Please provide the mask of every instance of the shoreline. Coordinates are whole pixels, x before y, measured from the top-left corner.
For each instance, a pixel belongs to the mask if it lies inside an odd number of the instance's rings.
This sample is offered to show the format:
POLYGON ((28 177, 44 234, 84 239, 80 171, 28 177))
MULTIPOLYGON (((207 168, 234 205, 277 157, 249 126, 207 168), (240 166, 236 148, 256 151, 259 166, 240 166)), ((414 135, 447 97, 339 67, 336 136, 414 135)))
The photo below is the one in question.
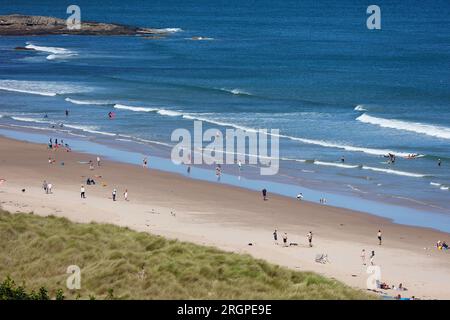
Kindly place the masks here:
MULTIPOLYGON (((266 187, 269 192, 285 196, 289 198, 295 198, 300 191, 305 195, 304 201, 319 204, 319 199, 325 198, 330 206, 352 210, 379 217, 386 218, 394 223, 433 229, 444 232, 450 232, 450 216, 438 211, 434 212, 428 211, 415 201, 413 205, 405 200, 400 203, 393 203, 346 193, 331 187, 322 191, 327 186, 322 183, 309 185, 314 181, 307 180, 295 181, 296 184, 290 183, 285 178, 268 180, 259 179, 254 172, 248 174, 250 170, 245 170, 243 177, 237 174, 228 173, 227 169, 232 168, 228 165, 223 166, 224 172, 219 182, 214 173, 214 168, 204 165, 194 166, 192 171, 188 176, 185 165, 174 165, 171 160, 166 158, 160 146, 150 144, 145 147, 151 149, 151 159, 152 167, 165 172, 175 173, 183 177, 188 177, 193 179, 227 185, 248 190, 259 191, 266 187), (157 156, 152 156, 154 151, 157 156)), ((131 147, 127 144, 119 147, 116 140, 111 140, 107 137, 97 137, 93 139, 87 136, 81 139, 68 133, 56 131, 58 136, 70 139, 71 145, 77 151, 94 154, 95 153, 114 161, 131 164, 141 164, 142 156, 150 152, 143 153, 141 149, 131 147)), ((30 128, 0 125, 0 136, 36 143, 41 143, 49 138, 45 135, 53 136, 55 132, 48 129, 37 130, 30 128)))
MULTIPOLYGON (((7 180, 0 187, 3 209, 13 212, 21 211, 44 215, 52 214, 66 217, 77 222, 105 222, 129 227, 133 229, 200 244, 212 245, 228 251, 245 253, 291 268, 304 271, 312 271, 340 280, 349 285, 358 288, 365 288, 367 276, 366 271, 361 264, 360 251, 365 248, 368 255, 371 250, 376 250, 376 262, 383 268, 383 280, 391 285, 403 283, 409 290, 400 294, 426 299, 450 297, 450 285, 443 282, 439 275, 446 275, 450 269, 450 263, 446 257, 447 252, 441 252, 433 247, 437 240, 448 240, 450 234, 431 229, 397 224, 387 219, 356 211, 297 200, 284 196, 269 193, 269 201, 262 201, 259 192, 233 186, 183 177, 179 174, 154 170, 150 159, 150 170, 130 164, 104 160, 104 164, 92 171, 80 161, 95 160, 96 155, 78 152, 48 151, 45 145, 19 141, 0 137, 0 178, 7 180), (276 227, 279 232, 279 240, 284 232, 288 233, 289 241, 299 245, 286 248, 274 245, 271 234, 276 227), (88 186, 88 199, 79 200, 79 189, 89 175, 98 175, 96 186, 88 186), (313 262, 317 253, 327 253, 332 263, 324 265, 313 262), (44 179, 54 184, 54 193, 46 196, 40 187, 44 179), (378 246, 376 235, 379 228, 383 231, 385 244, 378 246), (314 234, 313 249, 307 246, 306 235, 311 230, 314 234), (112 188, 118 188, 119 199, 114 203, 110 198, 112 188), (126 202, 122 198, 123 189, 129 189, 130 202, 126 202), (56 163, 49 166, 47 160, 50 153, 55 157, 56 163)), ((395 295, 401 292, 388 289, 387 295, 395 295)))

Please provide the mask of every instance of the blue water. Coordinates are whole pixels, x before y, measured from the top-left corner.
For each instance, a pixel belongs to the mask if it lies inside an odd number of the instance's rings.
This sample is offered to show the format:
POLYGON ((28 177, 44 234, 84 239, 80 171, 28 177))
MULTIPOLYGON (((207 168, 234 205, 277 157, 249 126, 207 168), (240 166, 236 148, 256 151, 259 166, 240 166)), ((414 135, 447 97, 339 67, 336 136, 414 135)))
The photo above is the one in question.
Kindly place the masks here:
MULTIPOLYGON (((282 160, 279 175, 263 179, 311 188, 330 194, 340 194, 351 197, 355 203, 361 199, 410 207, 426 212, 450 214, 450 36, 449 1, 435 0, 432 6, 421 1, 378 1, 382 14, 382 30, 371 31, 366 28, 366 7, 372 3, 361 1, 192 1, 128 1, 108 0, 99 5, 92 1, 78 1, 83 19, 157 28, 182 28, 161 40, 138 37, 51 36, 0 37, 0 125, 46 128, 57 125, 50 135, 57 136, 58 124, 64 122, 64 130, 116 148, 136 143, 136 151, 169 157, 170 135, 175 128, 193 129, 192 118, 206 119, 205 127, 226 128, 237 127, 281 129, 280 151, 282 160), (399 156, 394 165, 387 164, 383 155, 391 150, 399 156), (15 46, 38 45, 39 51, 14 51, 15 46), (402 156, 414 153, 424 157, 406 161, 402 156), (106 115, 112 110, 117 115, 112 122, 106 115), (345 167, 338 167, 341 157, 345 158, 345 167), (194 41, 191 37, 204 37, 205 41, 194 41), (118 103, 129 109, 114 108, 118 103), (64 115, 66 108, 71 112, 69 118, 64 115), (140 107, 139 112, 128 107, 140 107)), ((0 14, 21 13, 66 17, 66 3, 51 1, 16 1, 0 4, 0 14)))

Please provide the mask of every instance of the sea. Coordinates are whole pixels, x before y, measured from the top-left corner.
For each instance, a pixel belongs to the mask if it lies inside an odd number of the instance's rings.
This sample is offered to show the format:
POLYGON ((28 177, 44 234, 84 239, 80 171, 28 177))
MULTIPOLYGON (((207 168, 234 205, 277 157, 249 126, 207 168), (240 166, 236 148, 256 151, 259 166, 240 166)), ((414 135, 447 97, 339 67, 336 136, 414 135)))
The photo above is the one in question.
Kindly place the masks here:
MULTIPOLYGON (((183 128, 192 131, 194 120, 203 121, 204 129, 279 129, 280 169, 276 176, 260 176, 254 166, 224 165, 223 172, 231 177, 217 182, 243 186, 244 181, 263 181, 283 185, 291 196, 303 191, 306 200, 318 202, 321 194, 343 196, 339 206, 375 213, 383 211, 382 215, 396 220, 396 212, 403 212, 401 223, 420 225, 450 230, 450 4, 447 0, 423 1, 375 1, 380 9, 381 29, 367 29, 369 1, 291 0, 281 1, 211 0, 97 1, 77 0, 82 21, 97 21, 160 29, 165 33, 162 37, 128 36, 0 36, 0 129, 41 133, 43 144, 50 138, 64 137, 67 143, 83 141, 148 156, 169 159, 175 142, 170 138, 174 129, 183 128), (420 213, 420 219, 413 219, 405 209, 420 213), (389 153, 397 155, 394 164, 386 157, 389 153), (369 210, 367 203, 375 204, 376 210, 369 210), (14 50, 17 46, 35 50, 14 50)), ((17 13, 67 18, 67 1, 1 1, 0 15, 17 13)), ((198 165, 204 170, 216 181, 214 165, 198 165)))

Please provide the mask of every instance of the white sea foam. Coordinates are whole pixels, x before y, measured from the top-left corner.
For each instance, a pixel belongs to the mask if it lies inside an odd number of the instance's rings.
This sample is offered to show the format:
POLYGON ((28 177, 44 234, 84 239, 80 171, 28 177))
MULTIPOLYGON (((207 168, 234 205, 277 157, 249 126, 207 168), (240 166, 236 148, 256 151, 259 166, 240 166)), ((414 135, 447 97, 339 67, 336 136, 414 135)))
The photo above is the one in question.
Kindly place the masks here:
POLYGON ((284 135, 279 135, 280 137, 308 144, 318 145, 324 147, 340 149, 353 152, 360 152, 373 155, 382 156, 386 155, 390 153, 400 156, 406 157, 411 153, 399 152, 387 149, 379 149, 359 147, 342 144, 337 144, 337 143, 320 140, 309 139, 290 136, 284 135))
POLYGON ((413 132, 426 135, 434 137, 446 139, 450 139, 450 128, 448 127, 438 126, 427 124, 412 122, 390 119, 386 119, 370 116, 366 114, 363 114, 355 120, 368 124, 377 125, 381 127, 413 132))
MULTIPOLYGON (((114 108, 118 109, 122 109, 139 112, 155 112, 164 116, 179 117, 183 117, 184 119, 201 121, 225 127, 230 127, 250 132, 257 132, 257 129, 247 127, 228 122, 203 117, 193 113, 184 113, 177 111, 156 108, 138 107, 122 105, 115 105, 114 108)), ((380 149, 359 147, 320 140, 309 139, 279 134, 278 137, 309 144, 318 145, 323 147, 341 149, 352 152, 360 152, 373 155, 384 156, 390 153, 397 156, 406 157, 414 153, 399 152, 388 149, 380 149)), ((267 133, 274 136, 276 134, 267 133)), ((417 155, 418 158, 423 155, 417 155)))
POLYGON ((117 134, 108 132, 100 131, 98 129, 98 127, 94 126, 75 125, 71 124, 64 124, 64 127, 72 128, 73 129, 80 130, 86 132, 97 134, 109 136, 117 136, 115 135, 117 134))
POLYGON ((75 56, 77 55, 75 54, 63 54, 65 55, 57 54, 51 54, 46 57, 47 60, 65 59, 75 56))
POLYGON ((214 38, 210 37, 203 37, 199 36, 197 37, 185 38, 186 40, 199 41, 210 41, 215 40, 214 38))
POLYGON ((430 182, 430 185, 435 186, 441 187, 440 186, 442 185, 440 183, 430 182))
POLYGON ((80 86, 64 83, 41 81, 12 80, 0 80, 0 90, 24 93, 45 96, 55 96, 58 94, 63 94, 79 92, 88 91, 87 89, 80 86))
POLYGON ((34 118, 22 117, 15 116, 11 116, 11 119, 18 121, 25 122, 40 123, 45 124, 43 123, 47 124, 51 123, 51 122, 34 118))
POLYGON ((426 175, 418 173, 414 173, 389 169, 373 167, 366 166, 362 166, 362 169, 368 170, 385 173, 390 174, 405 176, 411 177, 420 178, 426 177, 426 175))
POLYGON ((246 95, 251 96, 252 94, 244 90, 236 88, 232 89, 224 88, 220 88, 219 90, 230 93, 234 95, 246 95))
POLYGON ((161 115, 166 116, 174 117, 183 116, 183 114, 179 112, 170 110, 161 109, 156 112, 161 115))
POLYGON ((367 194, 369 192, 363 191, 349 184, 347 186, 354 191, 367 194))
POLYGON ((449 186, 441 186, 440 189, 446 191, 450 190, 449 189, 449 186))
POLYGON ((80 105, 108 105, 113 104, 107 101, 86 100, 78 100, 70 98, 66 98, 65 101, 75 104, 80 105))
POLYGON ((184 31, 183 29, 179 28, 162 28, 158 29, 153 29, 154 32, 159 33, 176 33, 184 31))
POLYGON ((360 167, 361 166, 355 165, 351 165, 339 163, 329 162, 318 161, 314 161, 314 164, 319 165, 326 166, 330 166, 343 168, 352 169, 360 167))
POLYGON ((367 111, 364 107, 363 105, 358 105, 353 109, 356 111, 367 111))
POLYGON ((119 104, 115 104, 114 107, 115 109, 126 110, 137 112, 156 112, 160 110, 161 109, 154 108, 140 107, 130 106, 119 104))
POLYGON ((29 42, 27 42, 26 48, 41 52, 49 53, 51 54, 46 57, 47 60, 64 59, 75 55, 77 54, 72 51, 64 48, 54 47, 41 46, 35 45, 29 42))
POLYGON ((64 48, 52 47, 41 46, 33 45, 32 43, 28 42, 27 43, 26 48, 38 51, 50 53, 55 54, 69 54, 73 52, 69 50, 64 48))

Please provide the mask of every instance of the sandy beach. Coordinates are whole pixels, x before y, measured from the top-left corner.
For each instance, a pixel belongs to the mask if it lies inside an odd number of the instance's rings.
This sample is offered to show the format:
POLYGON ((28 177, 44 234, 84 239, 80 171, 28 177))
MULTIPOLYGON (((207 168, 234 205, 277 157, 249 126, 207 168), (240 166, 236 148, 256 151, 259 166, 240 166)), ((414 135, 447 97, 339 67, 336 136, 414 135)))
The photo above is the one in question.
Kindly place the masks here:
POLYGON ((63 149, 49 150, 45 144, 33 144, 0 137, 0 179, 5 179, 0 185, 0 203, 2 208, 11 212, 32 212, 39 215, 53 215, 65 217, 77 222, 98 222, 115 224, 137 230, 199 244, 212 245, 225 250, 244 253, 297 270, 312 271, 337 279, 353 287, 365 289, 368 275, 360 257, 361 250, 365 248, 367 264, 371 250, 375 251, 374 263, 381 267, 382 281, 390 285, 404 284, 408 291, 384 290, 387 295, 394 296, 400 294, 405 297, 414 296, 423 299, 450 299, 450 282, 441 280, 449 274, 450 268, 449 252, 436 250, 435 245, 438 240, 450 241, 450 234, 429 229, 395 224, 388 220, 354 211, 287 198, 269 193, 268 201, 263 201, 261 193, 234 187, 191 179, 175 174, 153 170, 150 157, 149 168, 143 168, 140 163, 133 165, 115 162, 102 159, 100 167, 96 165, 96 155, 68 152, 63 149), (327 264, 319 264, 313 260, 318 253, 326 253, 331 261, 327 264), (44 180, 53 185, 53 194, 46 194, 41 187, 44 180), (286 231, 289 241, 298 245, 282 247, 282 236, 286 231), (311 230, 313 234, 313 248, 309 247, 306 235, 311 230), (86 189, 86 199, 80 199, 80 188, 83 184, 86 189), (377 231, 382 229, 383 243, 378 245, 377 231), (278 246, 274 243, 272 232, 278 230, 278 246), (96 181, 95 185, 85 185, 88 176, 96 181), (117 201, 112 200, 112 189, 117 189, 117 201), (88 160, 94 162, 94 169, 90 170, 88 160), (125 201, 123 195, 127 189, 129 201, 125 201), (48 157, 54 158, 56 162, 49 164, 48 157))

